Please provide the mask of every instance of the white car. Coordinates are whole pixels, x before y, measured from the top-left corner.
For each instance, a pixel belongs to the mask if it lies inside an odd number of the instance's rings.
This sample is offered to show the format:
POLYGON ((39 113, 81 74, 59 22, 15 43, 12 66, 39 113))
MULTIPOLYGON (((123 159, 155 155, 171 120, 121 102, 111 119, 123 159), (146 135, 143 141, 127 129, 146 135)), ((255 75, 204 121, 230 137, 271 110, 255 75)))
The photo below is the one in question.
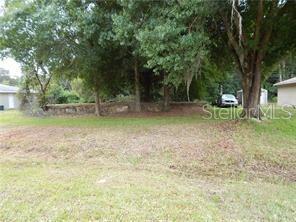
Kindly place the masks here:
POLYGON ((238 105, 238 101, 234 95, 230 94, 224 94, 220 96, 219 97, 217 103, 218 106, 221 107, 237 107, 238 105))

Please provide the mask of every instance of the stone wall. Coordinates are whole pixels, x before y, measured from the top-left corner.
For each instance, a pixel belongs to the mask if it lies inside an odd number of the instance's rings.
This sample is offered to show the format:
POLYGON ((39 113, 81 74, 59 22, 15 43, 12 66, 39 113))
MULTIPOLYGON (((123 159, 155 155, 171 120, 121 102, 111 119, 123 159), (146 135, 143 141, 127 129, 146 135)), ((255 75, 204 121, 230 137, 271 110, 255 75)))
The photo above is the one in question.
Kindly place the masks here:
MULTIPOLYGON (((91 114, 95 113, 95 104, 93 103, 81 103, 77 104, 53 104, 47 105, 47 111, 49 114, 58 115, 72 114, 73 115, 91 114)), ((107 114, 122 113, 129 112, 130 109, 128 104, 118 103, 103 103, 102 102, 101 107, 102 114, 107 114)))
MULTIPOLYGON (((81 103, 79 104, 53 104, 47 105, 48 114, 57 115, 74 115, 95 114, 95 103, 81 103)), ((106 115, 122 113, 134 112, 135 108, 133 103, 110 102, 111 103, 101 103, 101 110, 103 115, 106 115)), ((162 103, 141 103, 141 108, 143 112, 161 112, 163 109, 162 103)), ((194 103, 183 102, 181 103, 171 103, 170 105, 172 109, 177 109, 200 106, 200 104, 194 103)))

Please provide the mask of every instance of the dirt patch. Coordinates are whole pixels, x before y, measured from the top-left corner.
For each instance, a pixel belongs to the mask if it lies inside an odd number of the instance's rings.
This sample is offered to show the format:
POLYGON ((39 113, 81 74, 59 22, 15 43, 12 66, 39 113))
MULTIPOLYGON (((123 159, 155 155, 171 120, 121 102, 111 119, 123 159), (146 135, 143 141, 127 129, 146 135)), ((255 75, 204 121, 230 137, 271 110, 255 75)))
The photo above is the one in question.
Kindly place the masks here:
POLYGON ((152 156, 158 156, 164 154, 170 156, 173 160, 178 159, 185 161, 201 160, 205 158, 210 154, 214 154, 216 149, 228 149, 227 152, 231 152, 235 149, 232 141, 223 135, 224 127, 220 126, 222 124, 183 124, 179 125, 153 126, 142 128, 137 127, 135 128, 130 127, 122 128, 89 128, 67 127, 20 127, 9 129, 0 133, 0 152, 5 156, 33 156, 43 158, 66 159, 84 159, 95 158, 103 156, 130 156, 149 159, 152 156))
POLYGON ((184 124, 142 127, 94 128, 62 127, 20 127, 7 129, 0 132, 0 160, 17 158, 28 159, 33 158, 38 160, 55 161, 63 160, 78 161, 95 161, 97 162, 106 160, 125 164, 127 162, 134 165, 139 168, 149 168, 164 169, 189 176, 199 175, 237 177, 242 173, 249 174, 254 177, 267 175, 269 177, 278 176, 290 181, 296 179, 293 170, 280 168, 280 166, 266 164, 262 161, 250 162, 244 152, 245 147, 236 140, 237 130, 237 123, 233 122, 223 122, 208 124, 204 123, 194 124, 184 124))

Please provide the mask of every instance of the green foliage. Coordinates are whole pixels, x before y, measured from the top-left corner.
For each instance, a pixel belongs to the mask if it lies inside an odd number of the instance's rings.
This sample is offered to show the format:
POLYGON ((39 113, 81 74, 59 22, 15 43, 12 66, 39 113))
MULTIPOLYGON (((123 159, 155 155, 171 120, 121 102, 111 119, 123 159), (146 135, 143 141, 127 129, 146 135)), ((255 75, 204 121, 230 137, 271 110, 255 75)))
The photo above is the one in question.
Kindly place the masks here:
POLYGON ((94 102, 94 97, 92 89, 89 88, 84 82, 81 78, 77 78, 73 80, 72 79, 71 86, 73 91, 77 94, 80 99, 80 102, 86 103, 90 102, 94 102))
MULTIPOLYGON (((64 28, 64 22, 60 11, 56 9, 55 5, 47 3, 47 1, 38 1, 34 2, 23 2, 22 6, 10 8, 1 19, 1 23, 0 27, 1 31, 1 50, 3 56, 8 55, 13 57, 17 61, 31 71, 36 66, 43 66, 47 68, 49 72, 53 72, 56 68, 60 61, 61 55, 60 49, 65 49, 61 33, 64 28)), ((62 53, 66 53, 64 50, 62 53)))
POLYGON ((151 8, 151 2, 147 1, 138 1, 120 0, 118 1, 120 8, 120 10, 113 14, 112 17, 114 36, 115 41, 118 41, 127 51, 128 55, 132 55, 133 59, 140 57, 140 44, 139 40, 137 36, 140 30, 145 24, 150 15, 149 12, 151 8))
POLYGON ((201 20, 197 21, 195 19, 197 15, 201 12, 202 4, 198 1, 195 5, 191 2, 183 2, 179 4, 173 4, 170 2, 163 2, 158 5, 157 3, 152 5, 153 14, 147 22, 144 28, 142 28, 137 37, 141 43, 141 52, 147 59, 147 67, 152 68, 155 73, 166 73, 168 77, 167 81, 177 87, 182 81, 186 80, 190 83, 193 76, 197 74, 200 67, 200 65, 205 58, 207 53, 206 46, 208 44, 206 35, 203 30, 203 23, 201 20))
MULTIPOLYGON (((214 103, 220 93, 221 86, 223 90, 223 93, 227 93, 235 95, 237 94, 237 91, 241 89, 240 78, 238 74, 233 72, 226 71, 222 72, 216 65, 208 62, 205 62, 200 71, 199 75, 193 78, 189 91, 191 100, 194 101, 195 99, 200 100, 206 101, 214 103)), ((175 96, 174 94, 174 99, 185 101, 186 99, 186 86, 184 82, 177 88, 175 96)))
MULTIPOLYGON (((245 38, 240 37, 236 17, 232 17, 233 5, 228 1, 131 1, 127 0, 97 1, 77 1, 37 0, 27 1, 11 0, 6 2, 6 9, 0 25, 0 51, 1 57, 9 56, 21 63, 30 87, 40 92, 40 103, 47 104, 47 94, 52 76, 56 79, 66 79, 70 82, 78 77, 82 79, 76 92, 81 101, 93 101, 94 91, 106 100, 121 95, 128 96, 134 93, 134 78, 132 74, 136 62, 139 68, 142 96, 148 101, 159 98, 159 92, 164 83, 174 87, 175 94, 174 98, 183 99, 199 99, 212 100, 218 94, 219 86, 223 85, 225 92, 234 93, 241 87, 238 82, 242 80, 235 74, 241 71, 234 71, 235 62, 237 57, 233 56, 233 48, 229 47, 224 17, 228 19, 232 26, 231 30, 237 40, 241 39, 242 56, 247 57, 260 49, 258 45, 261 40, 253 38, 257 12, 258 2, 250 1, 234 1, 242 18, 242 30, 245 38)), ((274 7, 272 2, 264 1, 264 13, 267 13, 263 19, 260 31, 264 34, 272 24, 272 34, 268 43, 264 49, 264 59, 261 64, 264 75, 262 79, 266 79, 276 63, 290 52, 295 52, 295 16, 293 12, 296 4, 291 1, 282 1, 274 7), (275 10, 275 17, 270 16, 268 12, 275 10)), ((58 90, 54 93, 50 91, 52 101, 76 100, 74 95, 66 95, 62 90, 58 90)), ((272 89, 271 82, 265 86, 272 89)))
POLYGON ((281 81, 282 80, 286 80, 290 78, 292 78, 296 76, 296 62, 295 64, 296 59, 295 55, 291 53, 286 57, 279 62, 270 67, 269 70, 271 70, 270 75, 269 75, 265 77, 269 77, 264 80, 263 85, 263 87, 268 90, 269 95, 268 93, 269 98, 272 102, 276 102, 277 91, 277 87, 274 86, 274 84, 281 81))
POLYGON ((26 81, 39 91, 38 97, 40 106, 44 109, 47 103, 47 91, 49 87, 52 76, 59 71, 64 56, 68 54, 71 47, 64 41, 66 37, 63 34, 65 27, 65 22, 63 13, 59 10, 57 10, 57 6, 54 1, 42 1, 7 1, 7 10, 1 18, 0 27, 0 52, 2 56, 8 56, 12 57, 21 64, 26 78, 31 81, 26 81))
POLYGON ((65 63, 70 65, 64 67, 65 72, 67 72, 73 77, 79 76, 88 87, 97 93, 104 94, 109 94, 115 88, 120 89, 122 73, 121 65, 124 61, 122 58, 122 54, 118 44, 113 39, 114 34, 112 28, 112 16, 117 7, 116 1, 89 1, 85 2, 69 1, 63 10, 69 19, 68 28, 69 30, 73 30, 71 38, 72 44, 76 46, 73 50, 73 56, 65 63))
MULTIPOLYGON (((210 52, 211 59, 218 65, 220 69, 228 70, 233 67, 233 63, 239 61, 235 53, 241 53, 241 57, 248 58, 254 56, 256 52, 263 52, 263 60, 261 70, 263 75, 263 79, 267 79, 276 65, 284 58, 292 52, 295 52, 296 44, 295 37, 296 39, 296 18, 295 13, 296 5, 294 1, 263 1, 263 17, 260 24, 256 21, 260 1, 209 1, 205 5, 211 16, 208 20, 205 27, 206 31, 209 35, 212 44, 210 52), (238 52, 231 45, 225 27, 225 18, 231 26, 231 30, 236 41, 240 43, 238 52), (239 24, 237 13, 233 13, 233 5, 231 2, 235 5, 242 19, 241 27, 239 24), (260 34, 255 39, 255 33, 257 27, 260 34), (238 36, 240 27, 242 32, 242 36, 238 36), (263 37, 258 40, 259 36, 263 37), (237 41, 241 38, 241 42, 237 41)), ((240 67, 235 67, 241 72, 240 67)))
POLYGON ((76 92, 74 91, 65 90, 62 86, 55 84, 51 85, 51 86, 47 96, 48 96, 49 103, 54 104, 63 104, 72 103, 76 103, 80 102, 80 99, 76 92))

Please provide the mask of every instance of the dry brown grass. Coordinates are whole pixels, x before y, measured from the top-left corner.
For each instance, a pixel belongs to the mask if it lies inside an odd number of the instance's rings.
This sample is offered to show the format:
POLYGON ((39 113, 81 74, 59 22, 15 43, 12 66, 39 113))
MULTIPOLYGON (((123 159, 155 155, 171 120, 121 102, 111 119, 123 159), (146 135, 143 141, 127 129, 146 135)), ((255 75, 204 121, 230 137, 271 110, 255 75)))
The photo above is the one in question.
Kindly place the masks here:
POLYGON ((245 139, 252 136, 252 132, 247 130, 243 132, 244 137, 240 137, 241 129, 241 123, 231 122, 223 122, 214 124, 191 124, 156 126, 143 127, 105 128, 51 127, 19 127, 9 128, 0 132, 0 151, 1 159, 28 158, 50 161, 86 161, 115 160, 119 162, 123 160, 140 168, 157 168, 192 177, 197 176, 217 176, 234 178, 249 177, 267 177, 271 178, 278 177, 285 180, 295 180, 295 174, 294 170, 280 163, 268 161, 268 156, 262 159, 257 156, 262 145, 259 138, 249 143, 245 139), (257 145, 257 151, 248 156, 249 148, 257 145))

